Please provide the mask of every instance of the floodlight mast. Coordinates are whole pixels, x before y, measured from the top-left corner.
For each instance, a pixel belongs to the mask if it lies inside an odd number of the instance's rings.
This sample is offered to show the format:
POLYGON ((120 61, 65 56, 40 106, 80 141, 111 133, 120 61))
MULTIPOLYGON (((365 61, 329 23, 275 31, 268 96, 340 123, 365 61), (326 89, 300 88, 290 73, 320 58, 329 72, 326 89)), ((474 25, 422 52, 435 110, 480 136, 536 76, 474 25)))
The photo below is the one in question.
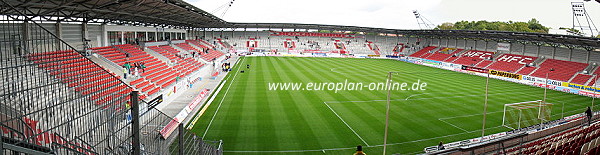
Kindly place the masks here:
POLYGON ((586 34, 586 33, 592 37, 596 37, 595 35, 599 34, 598 30, 592 19, 588 13, 587 12, 585 8, 584 2, 571 2, 572 11, 573 17, 573 27, 571 28, 576 29, 582 31, 580 32, 586 34))
POLYGON ((387 97, 386 112, 385 125, 384 138, 383 151, 383 155, 386 155, 387 143, 388 132, 389 124, 390 103, 391 97, 391 89, 387 87, 390 86, 391 86, 392 78, 392 74, 395 72, 388 72, 388 78, 386 82, 386 88, 388 88, 387 93, 387 97))
POLYGON ((483 141, 485 134, 485 129, 487 117, 487 113, 488 101, 489 83, 490 75, 488 72, 486 80, 485 94, 484 103, 483 118, 482 129, 481 136, 482 134, 481 142, 483 141))
POLYGON ((212 11, 211 14, 215 14, 220 11, 223 10, 223 11, 220 16, 220 18, 223 18, 225 14, 226 14, 229 9, 233 4, 235 0, 231 0, 229 1, 212 11))
POLYGON ((433 29, 433 28, 435 25, 419 13, 417 10, 413 10, 413 14, 415 15, 417 22, 421 30, 422 29, 433 29))

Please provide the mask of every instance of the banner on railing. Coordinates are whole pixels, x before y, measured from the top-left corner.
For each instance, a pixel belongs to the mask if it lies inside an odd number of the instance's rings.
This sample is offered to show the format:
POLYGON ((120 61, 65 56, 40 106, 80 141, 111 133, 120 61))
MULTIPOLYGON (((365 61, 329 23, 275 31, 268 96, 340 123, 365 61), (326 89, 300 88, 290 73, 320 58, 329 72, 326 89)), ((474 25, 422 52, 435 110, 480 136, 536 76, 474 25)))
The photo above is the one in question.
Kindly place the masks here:
POLYGON ((467 71, 481 73, 487 73, 490 72, 486 69, 479 68, 470 66, 467 66, 463 65, 461 69, 467 71))
POLYGON ((522 80, 522 76, 518 74, 506 72, 494 70, 489 70, 489 74, 491 75, 495 75, 496 76, 510 78, 515 79, 522 80))
POLYGON ((176 129, 178 125, 184 121, 185 119, 193 110, 195 108, 199 105, 202 99, 207 96, 210 90, 208 89, 204 89, 198 96, 194 98, 194 100, 187 105, 181 112, 176 115, 174 119, 169 122, 160 132, 161 136, 165 139, 170 136, 172 132, 176 129))
POLYGON ((549 89, 575 94, 586 96, 600 98, 600 88, 598 87, 589 86, 577 84, 554 80, 538 77, 517 74, 503 71, 491 70, 474 67, 443 62, 440 62, 442 66, 434 65, 437 61, 419 58, 411 57, 400 57, 398 60, 427 66, 446 69, 455 71, 459 72, 468 73, 480 76, 486 76, 489 74, 491 78, 534 86, 543 88, 545 87, 549 89), (455 66, 462 66, 459 68, 455 68, 455 66))
POLYGON ((271 34, 269 35, 274 36, 289 36, 308 37, 318 37, 337 38, 356 38, 356 36, 355 34, 351 34, 333 33, 324 33, 306 32, 286 32, 274 31, 270 31, 271 34))

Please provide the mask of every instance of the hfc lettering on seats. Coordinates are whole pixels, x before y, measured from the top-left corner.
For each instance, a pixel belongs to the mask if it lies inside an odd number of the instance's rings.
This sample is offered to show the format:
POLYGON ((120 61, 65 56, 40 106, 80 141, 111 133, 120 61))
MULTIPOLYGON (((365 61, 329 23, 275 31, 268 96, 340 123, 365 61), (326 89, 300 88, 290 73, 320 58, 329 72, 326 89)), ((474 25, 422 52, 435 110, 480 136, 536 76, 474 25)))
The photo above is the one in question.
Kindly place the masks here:
POLYGON ((464 53, 463 56, 470 57, 480 57, 478 58, 484 59, 488 57, 491 57, 493 53, 486 52, 474 51, 471 51, 464 53))
POLYGON ((526 57, 513 56, 507 55, 503 55, 502 57, 498 58, 498 62, 499 61, 511 62, 516 61, 520 64, 525 64, 529 63, 534 59, 526 57))

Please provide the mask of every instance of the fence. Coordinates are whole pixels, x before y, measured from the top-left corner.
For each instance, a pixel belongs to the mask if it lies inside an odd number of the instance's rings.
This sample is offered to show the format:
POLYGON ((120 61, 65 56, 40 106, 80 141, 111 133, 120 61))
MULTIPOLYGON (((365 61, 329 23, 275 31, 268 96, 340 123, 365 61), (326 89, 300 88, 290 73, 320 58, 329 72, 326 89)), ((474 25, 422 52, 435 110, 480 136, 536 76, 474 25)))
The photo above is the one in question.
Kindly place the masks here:
POLYGON ((138 98, 136 92, 116 75, 86 57, 85 51, 78 51, 55 34, 40 25, 44 18, 28 16, 4 1, 0 1, 0 73, 1 79, 0 109, 1 149, 0 153, 25 154, 173 154, 181 153, 186 154, 222 154, 221 142, 203 141, 192 133, 182 128, 165 139, 161 138, 159 131, 173 119, 156 109, 147 109, 146 103, 138 98), (164 146, 169 146, 177 140, 175 144, 169 148, 164 146), (139 147, 135 147, 139 142, 139 147))

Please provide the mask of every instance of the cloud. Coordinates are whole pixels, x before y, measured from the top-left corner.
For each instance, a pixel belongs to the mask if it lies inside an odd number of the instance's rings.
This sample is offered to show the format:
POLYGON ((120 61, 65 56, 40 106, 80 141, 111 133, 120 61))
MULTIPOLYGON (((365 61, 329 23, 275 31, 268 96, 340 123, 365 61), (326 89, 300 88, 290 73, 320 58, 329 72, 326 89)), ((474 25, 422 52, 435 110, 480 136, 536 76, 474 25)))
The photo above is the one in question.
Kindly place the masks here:
MULTIPOLYGON (((570 1, 558 0, 505 0, 501 1, 495 0, 422 0, 418 1, 410 0, 236 0, 223 18, 225 21, 236 22, 279 23, 300 23, 357 26, 402 29, 419 29, 418 25, 412 11, 417 10, 425 17, 435 24, 440 24, 444 22, 454 22, 463 20, 472 21, 478 20, 501 21, 526 21, 532 18, 536 18, 543 24, 556 28, 560 26, 565 27, 571 27, 570 1)), ((222 5, 227 4, 230 0, 185 0, 206 11, 211 12, 222 5)), ((596 3, 588 3, 588 12, 600 26, 600 6, 596 3)), ((220 17, 223 9, 213 15, 220 17)))

